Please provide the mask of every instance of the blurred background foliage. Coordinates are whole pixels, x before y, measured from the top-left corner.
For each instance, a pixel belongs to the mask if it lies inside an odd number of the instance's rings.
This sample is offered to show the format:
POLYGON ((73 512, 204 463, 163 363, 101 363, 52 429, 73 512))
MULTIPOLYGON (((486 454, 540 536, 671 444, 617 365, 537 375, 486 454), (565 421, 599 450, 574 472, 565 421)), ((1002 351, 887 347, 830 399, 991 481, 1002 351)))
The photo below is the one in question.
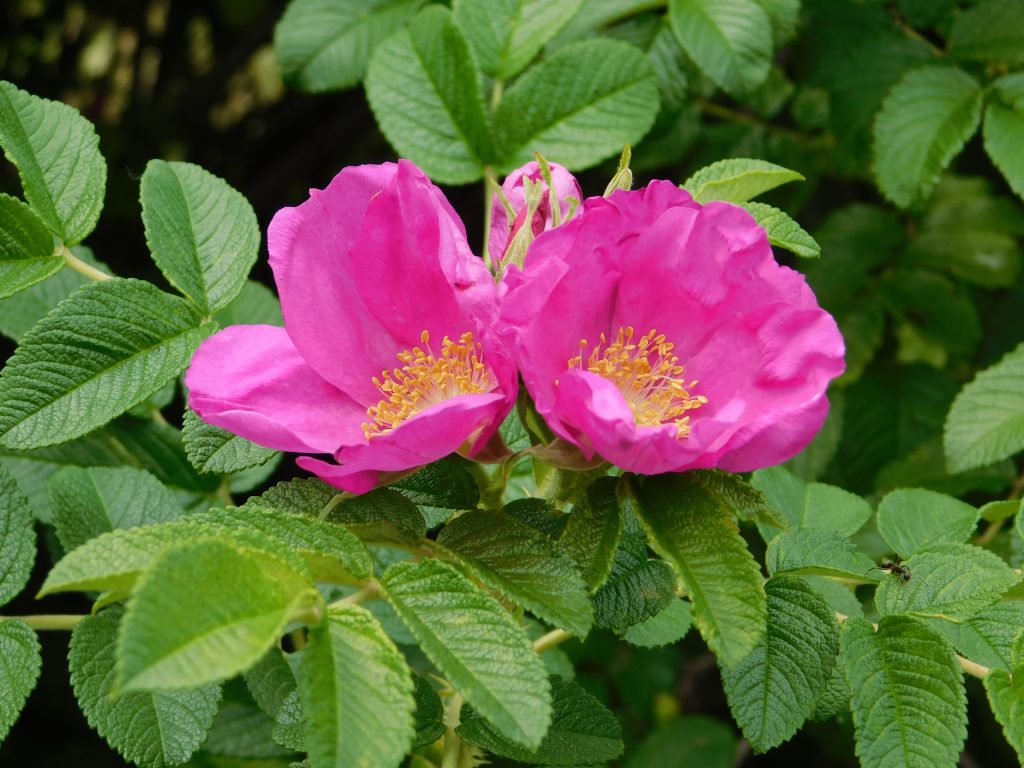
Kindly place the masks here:
MULTIPOLYGON (((657 53, 662 106, 652 130, 632 151, 638 187, 652 177, 684 181, 694 170, 721 158, 754 156, 797 170, 808 180, 773 191, 765 200, 791 214, 820 241, 822 259, 801 262, 822 304, 837 316, 848 343, 848 371, 832 393, 833 413, 817 442, 790 467, 805 479, 834 483, 872 499, 897 486, 932 487, 978 504, 1020 493, 1019 468, 1010 460, 956 475, 947 474, 942 445, 943 421, 960 387, 1024 339, 1020 242, 1024 229, 1022 204, 986 154, 980 133, 970 140, 935 190, 904 211, 885 201, 872 174, 872 130, 885 96, 908 70, 949 56, 951 26, 976 4, 951 0, 804 0, 797 18, 775 30, 775 52, 767 78, 753 89, 726 94, 676 46, 667 52, 653 45, 665 23, 664 3, 591 0, 580 13, 581 34, 608 35, 657 53)), ((273 46, 274 28, 286 8, 285 0, 182 0, 92 1, 5 0, 0 6, 0 76, 37 95, 68 102, 96 124, 110 169, 104 215, 88 244, 116 273, 163 282, 145 251, 137 184, 147 161, 154 157, 194 161, 246 194, 264 229, 277 208, 301 202, 309 187, 323 187, 342 166, 394 158, 360 89, 311 95, 284 85, 273 46)), ((577 679, 616 710, 625 730, 629 768, 855 765, 851 725, 844 717, 806 726, 792 741, 764 756, 751 755, 731 723, 714 660, 695 633, 676 647, 646 650, 616 642, 614 636, 597 632, 583 645, 570 641, 564 651, 577 662, 577 679)), ((0 753, 3 765, 124 765, 88 728, 73 698, 64 669, 67 635, 45 635, 42 682, 0 753)), ((961 765, 970 768, 1016 764, 973 678, 968 683, 971 731, 961 765)), ((278 766, 282 757, 230 739, 230 721, 222 721, 194 766, 278 766)), ((478 184, 446 189, 476 245, 482 236, 482 196, 478 184)), ((967 52, 959 62, 987 83, 1018 61, 992 62, 967 52)), ((611 160, 580 175, 585 192, 598 194, 615 169, 611 160)), ((0 167, 0 191, 18 193, 17 173, 8 163, 0 167)), ((993 532, 1016 567, 1024 557, 1014 538, 993 532)), ((252 274, 272 286, 264 257, 252 274)), ((273 480, 294 473, 285 462, 273 480)), ((33 611, 26 596, 15 610, 33 611)))

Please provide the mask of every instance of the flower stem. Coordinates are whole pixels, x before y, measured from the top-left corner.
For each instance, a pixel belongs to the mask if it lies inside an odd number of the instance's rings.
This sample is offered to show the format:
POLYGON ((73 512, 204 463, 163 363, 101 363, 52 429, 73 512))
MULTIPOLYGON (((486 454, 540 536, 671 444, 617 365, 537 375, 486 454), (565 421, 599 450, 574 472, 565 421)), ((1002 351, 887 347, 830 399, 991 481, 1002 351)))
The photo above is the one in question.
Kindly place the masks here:
POLYGON ((573 637, 571 633, 561 629, 554 629, 536 640, 533 645, 534 649, 537 653, 541 653, 552 648, 573 637))
POLYGON ((380 588, 375 582, 371 581, 358 590, 330 604, 332 606, 358 605, 368 600, 377 599, 380 595, 380 588))
POLYGON ((0 616, 0 623, 9 620, 18 620, 23 622, 33 629, 40 631, 50 630, 61 631, 71 631, 82 620, 88 617, 84 615, 71 615, 56 614, 50 615, 8 616, 0 616))
POLYGON ((445 716, 445 722, 447 729, 444 739, 443 755, 441 768, 460 768, 462 745, 461 739, 455 732, 455 728, 459 725, 462 702, 462 696, 456 692, 448 701, 445 716))
POLYGON ((97 281, 110 280, 111 276, 95 268, 74 256, 72 252, 67 247, 62 245, 59 250, 59 254, 63 255, 67 266, 79 273, 92 280, 97 281))
POLYGON ((483 239, 481 253, 485 264, 490 271, 494 274, 495 266, 490 256, 489 247, 489 242, 492 225, 493 212, 492 207, 492 186, 496 183, 493 168, 486 166, 484 173, 483 183, 484 195, 484 216, 483 239))

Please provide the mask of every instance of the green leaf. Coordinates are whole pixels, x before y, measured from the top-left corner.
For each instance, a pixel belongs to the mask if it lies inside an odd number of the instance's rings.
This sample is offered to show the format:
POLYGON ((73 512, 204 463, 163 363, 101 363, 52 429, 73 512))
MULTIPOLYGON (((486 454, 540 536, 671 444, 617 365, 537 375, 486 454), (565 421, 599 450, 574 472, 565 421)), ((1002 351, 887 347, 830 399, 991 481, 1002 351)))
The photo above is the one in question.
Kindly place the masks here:
MULTIPOLYGON (((70 269, 62 269, 47 279, 29 287, 10 297, 0 300, 0 332, 12 339, 17 341, 54 307, 77 288, 90 282, 85 276, 70 269)), ((75 246, 70 249, 76 257, 105 273, 109 273, 109 269, 93 257, 90 250, 84 246, 75 246)))
POLYGON ((203 322, 198 312, 185 301, 164 293, 148 282, 126 279, 113 279, 90 284, 73 294, 28 332, 0 375, 0 444, 11 448, 28 449, 69 440, 99 427, 166 385, 187 367, 192 353, 216 326, 203 322))
POLYGON ((828 686, 838 651, 838 624, 828 604, 802 579, 776 575, 766 583, 768 618, 765 639, 739 665, 721 672, 730 708, 744 735, 756 752, 764 752, 790 739, 814 710, 815 703, 828 686))
POLYGON ((703 492, 714 498, 717 503, 730 510, 734 517, 741 521, 772 523, 780 523, 768 499, 763 492, 736 474, 713 469, 711 470, 692 470, 687 473, 687 481, 696 486, 703 492))
POLYGON ((68 245, 74 245, 86 237, 95 227, 102 207, 106 177, 106 163, 99 151, 98 138, 93 125, 70 106, 34 96, 5 81, 0 81, 0 145, 8 159, 18 168, 25 198, 40 219, 68 245))
POLYGON ((760 569, 739 533, 730 509, 720 499, 689 480, 686 475, 662 475, 645 479, 637 497, 637 514, 645 528, 652 546, 675 566, 692 603, 697 625, 709 646, 725 667, 735 666, 752 650, 763 635, 766 621, 766 607, 760 569))
POLYGON ((616 496, 618 480, 608 477, 596 480, 576 499, 564 529, 559 539, 560 546, 568 552, 579 568, 588 587, 592 591, 600 587, 610 575, 614 556, 623 532, 623 519, 616 496))
POLYGON ((448 458, 428 465, 412 475, 392 483, 388 486, 402 494, 425 513, 432 513, 435 520, 442 521, 446 520, 451 516, 449 510, 472 510, 478 506, 480 495, 479 487, 470 472, 458 461, 453 458, 448 458))
POLYGON ((1019 760, 1024 764, 1024 667, 1017 667, 1012 677, 1004 670, 994 670, 985 677, 984 684, 990 707, 997 721, 1002 725, 1005 738, 1016 752, 1019 760))
POLYGON ((529 750, 507 739, 467 704, 463 706, 456 732, 463 740, 490 753, 524 763, 560 766, 577 766, 594 763, 602 764, 621 756, 624 750, 620 726, 614 715, 597 699, 575 682, 552 677, 551 681, 553 711, 551 725, 538 748, 529 750))
POLYGON ((225 698, 218 711, 202 749, 203 752, 225 758, 236 758, 240 760, 254 760, 290 757, 292 752, 273 742, 274 721, 263 712, 246 696, 246 692, 238 686, 229 684, 225 693, 225 698))
POLYGON ((5 739, 20 713, 29 695, 36 685, 41 669, 41 648, 35 632, 21 620, 7 619, 0 622, 0 689, 3 693, 0 697, 0 744, 5 739))
POLYGON ((965 61, 998 62, 1005 64, 1016 64, 1024 62, 1024 29, 1021 24, 1024 4, 1021 0, 982 0, 977 5, 956 16, 949 34, 949 51, 954 58, 965 61))
POLYGON ((937 619, 929 621, 929 625, 936 629, 946 637, 961 654, 974 661, 994 669, 1003 669, 1008 672, 1013 669, 1012 647, 1015 636, 1024 624, 1024 602, 1003 600, 983 609, 967 620, 955 623, 937 619))
POLYGON ((938 617, 953 621, 965 620, 997 601, 1004 592, 1020 580, 1001 558, 991 552, 971 545, 961 544, 946 546, 914 555, 902 564, 910 570, 912 578, 909 582, 895 576, 883 580, 876 591, 875 602, 880 615, 906 614, 927 617, 938 617))
POLYGON ((275 450, 260 446, 219 427, 206 423, 193 411, 187 410, 184 415, 182 439, 190 462, 199 471, 205 473, 232 473, 264 464, 277 454, 275 450))
POLYGON ((410 749, 418 749, 434 743, 445 734, 447 727, 444 721, 444 709, 439 696, 432 686, 422 677, 414 675, 415 687, 413 693, 416 705, 414 715, 415 736, 410 749))
POLYGON ((330 607, 325 623, 312 628, 299 670, 299 687, 303 708, 307 715, 305 741, 311 763, 318 768, 348 768, 352 766, 379 766, 383 768, 397 768, 408 750, 414 734, 413 721, 414 702, 412 678, 405 660, 372 615, 359 605, 330 607))
POLYGON ((206 314, 226 307, 241 291, 247 276, 259 253, 260 235, 255 213, 245 197, 221 179, 198 166, 188 163, 150 160, 141 179, 142 216, 148 246, 155 262, 171 284, 206 314))
POLYGON ((316 478, 299 478, 278 483, 261 494, 250 498, 245 503, 245 507, 254 506, 279 510, 291 514, 324 519, 337 507, 344 497, 342 492, 316 478))
MULTIPOLYGON (((993 83, 994 98, 989 101, 986 107, 983 129, 984 146, 989 156, 1006 179, 1009 185, 1019 196, 1024 197, 1024 154, 1019 150, 1024 138, 1024 73, 1015 73, 1003 77, 993 83)), ((1019 50, 1024 51, 1024 42, 1019 50)))
POLYGON ((115 677, 115 649, 123 610, 114 608, 83 619, 75 628, 71 638, 68 659, 72 686, 77 700, 91 727, 128 761, 149 768, 185 763, 205 740, 216 713, 221 696, 220 686, 214 684, 191 690, 125 693, 119 696, 113 696, 115 677))
POLYGON ((538 531, 554 539, 558 539, 562 534, 568 522, 569 516, 558 509, 545 499, 533 497, 512 500, 503 507, 503 512, 514 517, 538 531))
POLYGON ((772 50, 772 41, 769 17, 755 0, 669 0, 669 17, 672 28, 687 54, 708 77, 730 94, 735 95, 751 91, 765 80, 769 73, 772 50))
POLYGON ((878 531, 895 554, 905 557, 946 544, 959 544, 965 542, 974 532, 981 513, 977 508, 946 495, 923 489, 898 489, 886 495, 878 505, 878 531))
POLYGON ((952 650, 943 638, 912 618, 886 616, 881 619, 877 633, 870 623, 863 619, 852 618, 845 622, 841 634, 841 662, 851 694, 851 707, 854 720, 857 755, 865 768, 885 766, 906 766, 916 768, 956 768, 966 735, 966 702, 962 673, 952 650))
POLYGON ((366 94, 381 130, 399 154, 414 161, 435 181, 451 184, 471 182, 482 177, 484 165, 493 160, 493 139, 482 90, 481 78, 472 50, 448 9, 432 6, 420 12, 406 28, 394 34, 377 48, 370 60, 365 81, 366 94))
POLYGON ((275 742, 294 751, 304 751, 304 737, 305 719, 302 710, 295 670, 301 662, 302 651, 285 656, 279 648, 274 647, 244 674, 246 685, 257 704, 274 722, 271 736, 275 742))
POLYGON ((355 85, 363 78, 370 55, 391 34, 402 27, 422 4, 421 0, 292 0, 274 29, 274 47, 284 80, 300 90, 314 92, 346 89, 355 85))
POLYGON ((532 159, 535 152, 578 171, 620 152, 623 145, 637 143, 651 128, 659 108, 657 77, 647 57, 633 46, 623 42, 607 39, 593 39, 570 44, 549 55, 526 71, 505 93, 494 114, 500 157, 499 168, 507 172, 532 159))
POLYGON ((29 207, 18 199, 0 193, 0 298, 5 298, 47 278, 61 269, 65 262, 63 256, 55 252, 53 238, 47 227, 29 207))
POLYGON ((929 65, 909 71, 893 88, 885 98, 874 123, 874 155, 873 170, 878 187, 886 197, 897 205, 904 208, 929 195, 937 183, 940 175, 975 131, 980 120, 983 94, 978 82, 967 73, 954 67, 929 65))
POLYGON ((544 666, 524 631, 500 604, 451 567, 436 560, 398 562, 385 571, 381 582, 388 600, 439 670, 476 710, 489 720, 505 737, 531 748, 539 746, 548 727, 551 715, 550 691, 544 666))
POLYGON ((667 607, 647 620, 632 626, 623 634, 623 639, 633 645, 646 648, 652 648, 676 643, 686 635, 692 625, 692 612, 689 602, 679 599, 671 600, 667 607))
POLYGON ((799 173, 766 161, 746 158, 735 158, 717 161, 695 172, 682 186, 691 193, 697 202, 722 201, 737 203, 743 203, 783 184, 804 179, 799 173))
POLYGON ((813 528, 797 528, 780 533, 770 541, 765 556, 765 564, 770 574, 787 573, 795 575, 821 575, 855 580, 863 582, 877 581, 879 577, 870 575, 875 564, 871 559, 859 552, 853 542, 833 531, 813 528))
POLYGON ((443 529, 436 541, 451 550, 468 563, 483 582, 533 613, 545 621, 580 637, 585 637, 593 624, 594 615, 586 585, 573 560, 547 536, 501 511, 478 510, 464 513, 443 529))
POLYGON ((228 678, 250 667, 269 649, 293 618, 311 610, 320 598, 307 577, 266 551, 240 548, 216 539, 202 539, 167 548, 142 577, 123 621, 118 650, 117 687, 123 691, 193 687, 228 678))
POLYGON ((367 578, 373 574, 373 564, 370 555, 360 539, 343 526, 329 521, 304 518, 248 504, 243 508, 216 509, 194 518, 204 524, 211 523, 234 529, 240 528, 258 531, 282 542, 304 559, 314 578, 349 580, 367 578))
POLYGON ((733 728, 720 720, 702 716, 687 716, 672 720, 657 730, 638 747, 627 764, 627 768, 690 768, 695 765, 704 768, 732 768, 737 746, 733 728))
POLYGON ((50 499, 57 536, 66 551, 73 550, 87 541, 109 531, 171 521, 182 515, 182 509, 173 493, 148 472, 130 467, 66 467, 52 476, 49 482, 50 499))
MULTIPOLYGON (((778 511, 789 528, 819 528, 834 531, 844 536, 852 536, 868 521, 872 513, 871 507, 864 499, 841 488, 820 483, 805 483, 782 466, 754 471, 751 480, 752 485, 764 494, 772 507, 778 511)), ((767 542, 781 530, 765 524, 759 524, 759 529, 767 542)))
POLYGON ((1014 284, 1020 271, 1021 254, 1014 239, 1008 235, 983 229, 967 229, 961 220, 956 228, 944 227, 926 230, 913 240, 908 250, 901 256, 901 262, 907 265, 947 271, 969 282, 988 288, 1008 287, 1014 284))
POLYGON ((596 626, 623 633, 633 626, 652 618, 667 607, 674 599, 676 584, 676 576, 669 564, 661 560, 647 558, 645 546, 640 558, 630 558, 631 562, 617 573, 613 571, 612 576, 594 594, 594 622, 596 626))
POLYGON ((378 488, 371 492, 344 501, 331 509, 326 519, 343 524, 364 539, 388 542, 393 541, 400 543, 422 539, 426 534, 425 520, 415 505, 399 492, 388 488, 378 488))
POLYGON ((473 47, 482 70, 490 76, 501 79, 508 79, 519 73, 573 16, 583 6, 583 0, 570 0, 552 4, 543 0, 458 0, 452 4, 454 15, 473 47))
POLYGON ((214 313, 214 318, 221 327, 239 324, 267 324, 283 327, 284 323, 279 300, 271 290, 260 283, 247 278, 240 293, 225 307, 214 313))
POLYGON ((33 519, 28 500, 21 491, 16 481, 6 469, 0 464, 0 605, 5 604, 19 594, 28 581, 34 564, 36 549, 36 538, 33 519))
POLYGON ((784 248, 803 258, 820 258, 821 249, 817 242, 799 224, 783 211, 763 203, 747 202, 740 205, 754 217, 758 225, 764 229, 772 246, 784 248))
POLYGON ((951 472, 960 472, 986 465, 1010 456, 1024 449, 1024 376, 1024 344, 981 373, 958 394, 947 416, 944 432, 944 445, 947 463, 951 472))

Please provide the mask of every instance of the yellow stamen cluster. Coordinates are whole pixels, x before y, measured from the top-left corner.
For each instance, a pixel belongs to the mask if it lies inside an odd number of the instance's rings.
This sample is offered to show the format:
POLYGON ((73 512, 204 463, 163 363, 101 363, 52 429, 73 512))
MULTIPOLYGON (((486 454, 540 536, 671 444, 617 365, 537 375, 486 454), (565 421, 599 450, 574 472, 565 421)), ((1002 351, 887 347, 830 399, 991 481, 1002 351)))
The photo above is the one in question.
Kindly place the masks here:
POLYGON ((370 422, 361 425, 368 439, 384 434, 426 408, 462 394, 472 394, 490 391, 494 385, 482 360, 482 346, 475 341, 471 332, 464 333, 456 342, 444 336, 439 355, 435 355, 429 344, 429 333, 425 330, 421 335, 422 346, 400 352, 397 357, 403 365, 390 371, 384 370, 380 377, 374 377, 373 382, 383 396, 378 404, 367 409, 370 422))
POLYGON ((673 352, 674 345, 662 334, 653 329, 634 342, 634 328, 619 328, 614 340, 610 344, 604 332, 600 336, 600 342, 587 354, 588 343, 585 339, 580 341, 580 353, 568 361, 569 368, 583 369, 599 375, 612 382, 619 388, 633 413, 638 425, 649 426, 672 424, 677 428, 677 438, 685 438, 690 433, 689 412, 708 403, 706 396, 689 394, 698 382, 694 380, 687 383, 682 377, 684 367, 673 352))

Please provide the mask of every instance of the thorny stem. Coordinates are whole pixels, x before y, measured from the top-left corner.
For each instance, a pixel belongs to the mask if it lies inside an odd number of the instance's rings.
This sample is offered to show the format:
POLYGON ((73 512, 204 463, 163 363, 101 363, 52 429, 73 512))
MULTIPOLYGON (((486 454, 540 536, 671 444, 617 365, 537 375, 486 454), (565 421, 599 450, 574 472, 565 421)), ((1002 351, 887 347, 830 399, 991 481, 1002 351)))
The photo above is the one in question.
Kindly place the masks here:
POLYGON ((74 256, 72 252, 67 247, 62 245, 57 252, 64 257, 67 266, 79 273, 92 280, 97 281, 110 280, 111 276, 93 267, 74 256))
POLYGON ((88 617, 84 615, 68 615, 57 614, 51 615, 7 616, 0 616, 0 623, 9 620, 18 620, 23 622, 33 629, 40 631, 50 630, 63 631, 70 631, 81 621, 88 617))
POLYGON ((560 644, 573 637, 571 633, 561 629, 554 629, 534 641, 533 647, 535 652, 541 653, 560 644))
MULTIPOLYGON (((955 656, 963 671, 970 675, 983 679, 992 671, 987 667, 972 661, 960 655, 955 656)), ((845 622, 850 617, 839 612, 835 612, 835 616, 840 623, 845 622)), ((872 625, 877 631, 879 625, 872 623, 872 625)))

